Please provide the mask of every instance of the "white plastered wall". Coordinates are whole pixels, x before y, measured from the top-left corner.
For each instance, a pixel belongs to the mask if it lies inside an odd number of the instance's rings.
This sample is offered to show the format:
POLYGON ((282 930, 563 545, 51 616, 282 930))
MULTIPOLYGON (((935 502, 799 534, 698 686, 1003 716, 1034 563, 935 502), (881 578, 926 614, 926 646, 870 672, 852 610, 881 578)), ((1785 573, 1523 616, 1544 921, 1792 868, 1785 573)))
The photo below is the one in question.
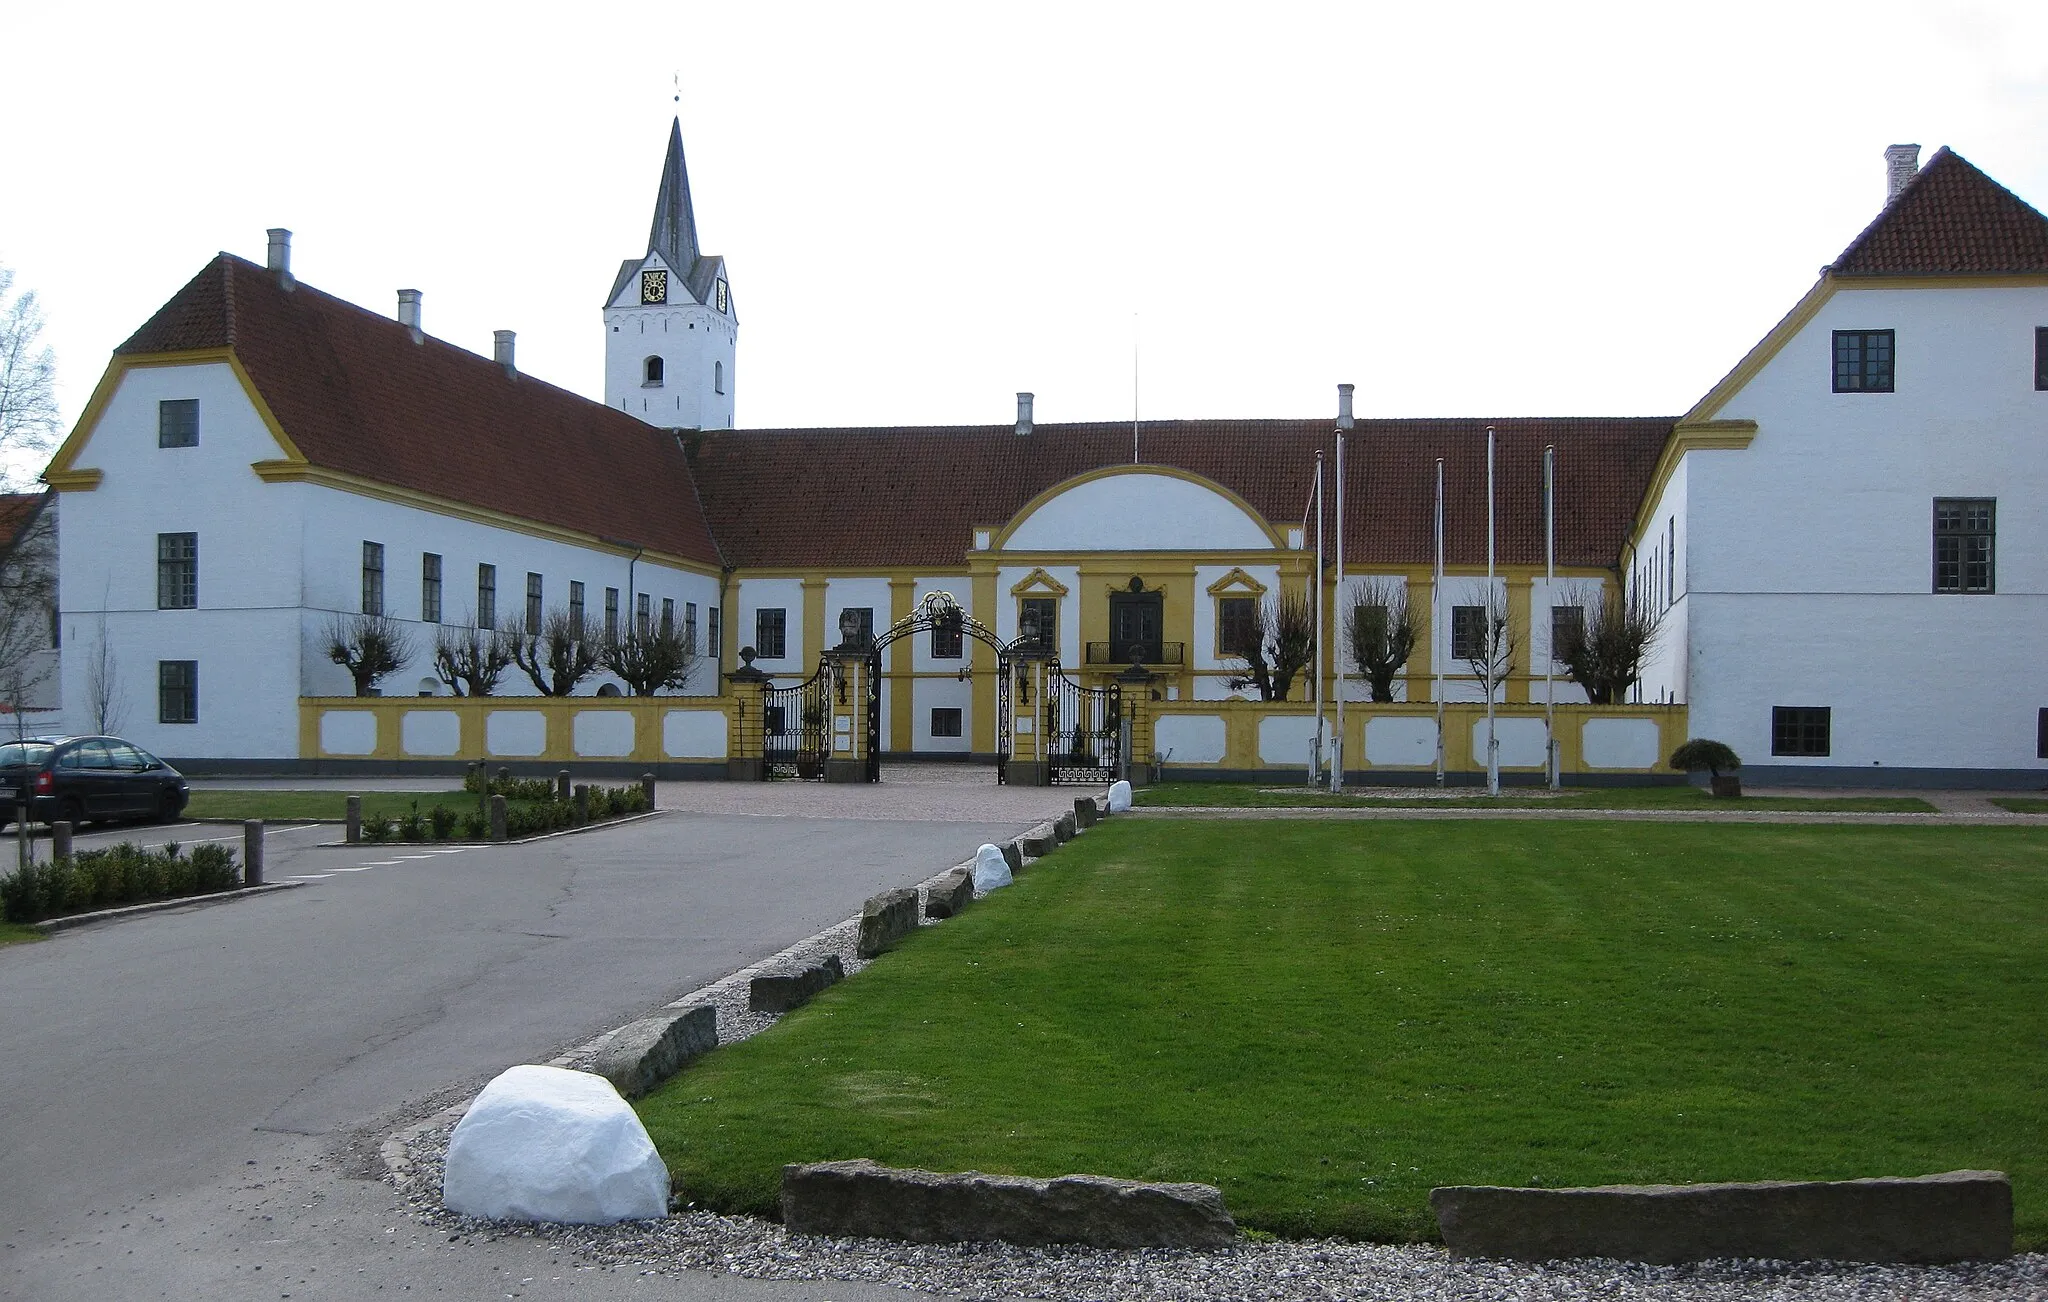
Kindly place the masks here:
POLYGON ((760 610, 779 608, 785 611, 785 655, 778 658, 758 658, 754 663, 762 671, 780 675, 796 673, 802 667, 811 666, 818 648, 804 648, 804 606, 801 580, 793 578, 752 578, 739 581, 738 588, 738 626, 725 634, 734 647, 736 664, 739 649, 751 647, 759 651, 756 641, 757 615, 760 610))
POLYGON ((1084 480, 1042 503, 1015 526, 1003 545, 1007 552, 1039 551, 1270 550, 1274 544, 1261 523, 1224 495, 1199 483, 1176 476, 1138 470, 1084 480))

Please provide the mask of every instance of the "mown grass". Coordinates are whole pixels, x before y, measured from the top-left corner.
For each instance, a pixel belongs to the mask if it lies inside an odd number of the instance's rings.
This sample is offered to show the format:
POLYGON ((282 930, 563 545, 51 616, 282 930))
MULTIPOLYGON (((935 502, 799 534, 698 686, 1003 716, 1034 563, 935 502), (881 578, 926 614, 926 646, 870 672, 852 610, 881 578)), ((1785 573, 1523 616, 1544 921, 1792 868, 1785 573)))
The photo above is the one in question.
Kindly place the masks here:
POLYGON ((363 818, 401 818, 412 811, 415 801, 423 813, 438 803, 463 810, 476 807, 477 796, 460 790, 420 791, 311 791, 194 789, 184 814, 189 818, 260 819, 273 821, 342 820, 346 815, 346 801, 351 794, 363 797, 363 818))
POLYGON ((0 922, 0 946, 43 939, 45 934, 38 929, 32 927, 0 922))
POLYGON ((1197 782, 1165 782, 1135 790, 1134 804, 1152 807, 1220 807, 1542 809, 1815 812, 1932 813, 1935 806, 1912 797, 1804 797, 1747 796, 1721 801, 1690 785, 1610 788, 1567 788, 1556 794, 1511 793, 1496 797, 1479 794, 1424 797, 1376 794, 1373 787, 1350 788, 1338 794, 1264 784, 1197 782))
POLYGON ((2013 1175, 2022 1244, 2048 1244, 2048 1081, 2038 1057, 2048 1038, 2048 831, 2026 828, 1564 823, 1247 823, 1158 819, 1110 821, 957 919, 931 929, 754 1039, 714 1051, 640 1106, 685 1196, 701 1205, 773 1215, 783 1163, 867 1156, 894 1165, 1046 1175, 1074 1172, 1219 1184, 1242 1225, 1274 1233, 1412 1240, 1435 1234, 1426 1192, 1439 1183, 1551 1184, 1855 1177, 1997 1167, 2013 1175))
POLYGON ((1993 797, 1991 803, 2010 812, 2033 814, 2038 813, 2048 813, 2048 799, 2036 797, 1993 797))

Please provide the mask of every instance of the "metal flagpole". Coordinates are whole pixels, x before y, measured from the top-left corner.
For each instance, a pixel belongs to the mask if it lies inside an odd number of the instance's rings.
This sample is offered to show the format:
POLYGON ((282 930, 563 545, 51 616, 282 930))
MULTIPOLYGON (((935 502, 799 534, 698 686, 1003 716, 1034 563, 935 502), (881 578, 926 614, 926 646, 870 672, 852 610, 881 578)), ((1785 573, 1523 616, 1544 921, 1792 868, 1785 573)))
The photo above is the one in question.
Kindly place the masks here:
MULTIPOLYGON (((1555 575, 1554 445, 1545 445, 1543 466, 1544 472, 1546 546, 1546 608, 1554 610, 1556 602, 1555 575)), ((1550 787, 1554 790, 1562 786, 1554 721, 1554 679, 1555 647, 1547 644, 1545 660, 1546 747, 1550 787)), ((1556 625, 1554 615, 1551 619, 1551 636, 1554 640, 1556 625)))
POLYGON ((1314 507, 1316 518, 1316 554, 1314 580, 1311 590, 1315 604, 1314 619, 1314 641, 1310 669, 1314 677, 1314 696, 1316 723, 1311 761, 1310 786, 1319 785, 1321 778, 1325 735, 1323 659, 1324 651, 1323 587, 1324 529, 1323 484, 1323 452, 1317 449, 1314 485, 1314 507))
MULTIPOLYGON (((1486 642, 1483 649, 1487 657, 1487 778, 1489 795, 1499 796, 1498 744, 1495 711, 1496 680, 1500 666, 1500 651, 1504 629, 1495 625, 1495 428, 1487 426, 1487 551, 1486 642)), ((1504 602, 1500 614, 1506 615, 1504 602)))
POLYGON ((1433 645, 1431 659, 1434 675, 1432 694, 1435 703, 1436 721, 1435 778, 1438 787, 1444 786, 1445 775, 1443 655, 1437 653, 1436 646, 1442 646, 1447 652, 1449 645, 1448 634, 1441 631, 1441 596, 1444 580, 1444 458, 1435 459, 1436 491, 1434 517, 1434 564, 1431 597, 1430 628, 1433 645))
POLYGON ((1335 435, 1336 518, 1336 572, 1333 592, 1338 621, 1336 665, 1336 723, 1332 747, 1331 792, 1342 790, 1345 740, 1346 651, 1343 621, 1345 506, 1344 433, 1340 426, 1335 435))

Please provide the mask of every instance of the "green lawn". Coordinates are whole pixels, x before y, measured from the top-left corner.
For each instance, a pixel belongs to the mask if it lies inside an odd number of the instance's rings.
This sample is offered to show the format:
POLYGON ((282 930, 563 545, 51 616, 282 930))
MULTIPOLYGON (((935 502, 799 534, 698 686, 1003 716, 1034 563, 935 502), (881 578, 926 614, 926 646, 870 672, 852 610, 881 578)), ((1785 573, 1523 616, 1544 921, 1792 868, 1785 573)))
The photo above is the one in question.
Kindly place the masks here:
POLYGON ((1134 804, 1154 807, 1461 808, 1659 810, 1930 813, 1936 811, 1930 803, 1911 797, 1789 797, 1745 796, 1737 800, 1717 800, 1689 785, 1604 788, 1566 788, 1555 796, 1528 791, 1491 798, 1482 792, 1440 798, 1375 795, 1384 788, 1355 787, 1338 794, 1275 785, 1192 781, 1161 783, 1135 790, 1134 804))
POLYGON ((1958 1168, 2002 1168, 2014 1177, 2021 1243, 2048 1245, 2048 945, 2048 830, 2000 827, 1887 827, 1501 822, 1252 823, 1156 819, 1107 822, 958 919, 919 932, 898 951, 755 1038, 714 1051, 640 1106, 686 1198, 718 1208, 773 1214, 782 1163, 868 1156, 888 1164, 1050 1176, 1070 1172, 1217 1183, 1242 1225, 1277 1233, 1404 1240, 1434 1235, 1426 1191, 1440 1183, 1557 1185, 1919 1174, 1958 1168))
POLYGON ((257 819, 276 821, 345 819, 347 797, 359 794, 363 799, 363 815, 366 820, 380 816, 395 819, 411 813, 416 800, 423 815, 438 803, 465 812, 476 807, 476 794, 459 790, 409 792, 379 791, 374 792, 194 789, 185 813, 190 818, 257 819))
POLYGON ((2010 812, 2031 814, 2048 813, 2048 799, 2036 797, 1994 797, 1990 802, 2010 812))
POLYGON ((36 928, 4 922, 0 922, 0 946, 21 942, 44 939, 44 933, 36 928))

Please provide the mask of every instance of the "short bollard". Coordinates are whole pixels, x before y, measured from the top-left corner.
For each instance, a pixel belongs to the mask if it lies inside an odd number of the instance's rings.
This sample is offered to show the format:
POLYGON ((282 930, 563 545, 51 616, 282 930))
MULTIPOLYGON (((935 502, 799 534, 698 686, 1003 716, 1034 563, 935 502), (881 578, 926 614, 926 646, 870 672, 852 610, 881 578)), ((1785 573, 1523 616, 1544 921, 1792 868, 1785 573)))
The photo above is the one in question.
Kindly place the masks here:
POLYGON ((652 811, 655 807, 655 776, 651 773, 645 773, 641 776, 640 783, 646 809, 652 811))
POLYGON ((574 788, 573 797, 576 822, 581 823, 588 822, 590 817, 590 808, 591 788, 589 784, 577 784, 574 788))
POLYGON ((246 888, 264 885, 264 820, 251 820, 244 823, 244 862, 243 883, 246 888))
POLYGON ((52 823, 52 859, 69 859, 73 853, 73 823, 61 820, 52 823))
POLYGON ((503 794, 491 795, 489 813, 491 840, 501 842, 508 839, 507 799, 503 794))
POLYGON ((361 840, 362 812, 362 802, 360 796, 351 795, 346 798, 345 827, 345 842, 349 844, 358 844, 361 840))
POLYGON ((500 783, 508 783, 511 779, 511 770, 506 766, 500 766, 496 775, 496 780, 500 783))
POLYGON ((557 799, 563 801, 569 800, 571 795, 571 774, 569 770, 558 770, 556 783, 557 789, 557 799))

